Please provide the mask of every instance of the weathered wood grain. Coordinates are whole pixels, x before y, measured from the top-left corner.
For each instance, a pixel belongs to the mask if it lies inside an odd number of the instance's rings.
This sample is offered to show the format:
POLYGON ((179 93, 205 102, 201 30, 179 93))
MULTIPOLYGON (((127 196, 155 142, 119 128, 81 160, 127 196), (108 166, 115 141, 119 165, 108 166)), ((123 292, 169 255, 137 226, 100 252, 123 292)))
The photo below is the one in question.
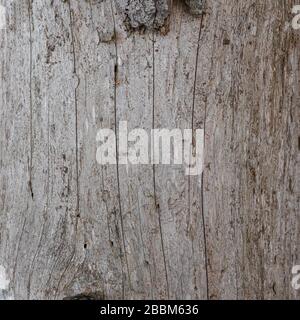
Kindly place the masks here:
MULTIPOLYGON (((128 266, 128 297, 144 299, 161 299, 168 296, 168 282, 166 270, 163 242, 160 223, 160 217, 157 208, 153 170, 152 165, 129 165, 119 164, 118 168, 119 176, 120 198, 123 221, 125 242, 125 249, 128 266)), ((116 31, 116 59, 117 71, 115 75, 116 103, 116 121, 127 121, 128 131, 138 128, 144 128, 149 134, 153 124, 154 66, 153 61, 153 33, 128 35, 124 30, 123 22, 120 16, 116 15, 115 23, 116 31)))
MULTIPOLYGON (((203 224, 201 205, 201 176, 191 176, 185 175, 185 166, 179 166, 155 165, 155 184, 158 208, 161 218, 162 231, 164 243, 170 296, 173 299, 205 299, 207 295, 205 248, 203 224)), ((196 71, 198 56, 199 36, 202 27, 201 23, 202 19, 196 18, 185 12, 183 5, 178 5, 173 8, 170 24, 170 33, 165 37, 155 36, 154 51, 155 74, 154 83, 154 120, 153 127, 158 128, 176 128, 185 129, 193 127, 193 117, 196 71)))
MULTIPOLYGON (((196 105, 205 100, 206 117, 205 126, 206 135, 203 206, 206 224, 209 292, 210 298, 291 298, 298 294, 291 286, 291 266, 298 263, 299 255, 299 207, 297 203, 297 176, 296 171, 298 148, 297 120, 299 107, 299 34, 290 28, 292 1, 226 1, 219 5, 215 2, 209 2, 200 44, 198 73, 196 105)), ((199 118, 203 117, 198 112, 199 108, 195 108, 199 118)))
MULTIPOLYGON (((161 1, 143 26, 129 25, 123 10, 128 3, 122 1, 0 0, 7 12, 7 26, 0 34, 0 299, 67 299, 71 297, 159 299, 298 299, 300 294, 291 287, 292 267, 300 262, 299 170, 299 80, 300 32, 291 28, 293 0, 208 0, 199 7, 192 1, 161 1), (118 133, 118 121, 128 121, 128 129, 177 128, 205 129, 204 170, 202 176, 186 176, 182 166, 144 165, 100 165, 96 162, 97 130, 109 127, 118 133), (156 13, 168 3, 167 12, 156 13)), ((140 22, 136 12, 129 16, 140 22)))

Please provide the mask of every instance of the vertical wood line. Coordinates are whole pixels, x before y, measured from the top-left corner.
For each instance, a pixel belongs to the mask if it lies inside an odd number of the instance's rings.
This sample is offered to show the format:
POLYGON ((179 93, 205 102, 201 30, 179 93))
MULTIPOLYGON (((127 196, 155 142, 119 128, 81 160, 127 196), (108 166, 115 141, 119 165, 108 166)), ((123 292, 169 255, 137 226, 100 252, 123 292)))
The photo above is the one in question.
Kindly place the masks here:
POLYGON ((69 12, 70 18, 70 24, 71 42, 73 58, 73 73, 77 78, 78 82, 75 88, 74 95, 75 99, 74 103, 75 109, 75 146, 76 176, 76 204, 75 227, 75 233, 74 246, 73 251, 67 264, 59 279, 56 289, 55 298, 57 298, 59 294, 59 288, 62 280, 69 267, 70 266, 75 255, 76 249, 76 242, 78 225, 79 213, 79 176, 78 153, 78 113, 77 94, 77 90, 79 86, 80 82, 80 78, 77 74, 76 62, 75 43, 73 28, 73 21, 71 5, 70 1, 68 1, 69 12))
MULTIPOLYGON (((120 220, 122 233, 122 239, 124 251, 125 261, 127 270, 128 278, 129 289, 131 289, 131 283, 129 269, 128 260, 126 251, 125 240, 124 225, 122 213, 121 196, 120 187, 119 164, 118 132, 117 119, 117 94, 118 60, 118 52, 117 39, 116 24, 112 2, 111 3, 111 12, 113 21, 114 31, 115 58, 114 73, 114 118, 115 122, 116 144, 116 163, 117 177, 118 199, 120 216, 120 220)), ((123 286, 122 295, 125 300, 125 292, 124 275, 123 268, 122 266, 123 278, 122 276, 123 286)), ((123 263, 121 258, 121 262, 123 266, 123 263)))
POLYGON ((32 181, 33 153, 33 147, 34 149, 33 140, 33 114, 32 93, 32 26, 32 0, 28 0, 28 8, 29 30, 29 81, 29 92, 30 114, 30 149, 29 170, 29 187, 32 200, 34 197, 32 181))
MULTIPOLYGON (((160 235, 161 243, 163 258, 165 272, 167 289, 167 295, 169 300, 170 298, 169 286, 168 273, 166 263, 166 256, 165 252, 163 236, 162 231, 161 217, 159 204, 157 203, 156 186, 156 181, 155 177, 156 173, 155 170, 155 166, 154 162, 152 166, 153 170, 153 186, 154 198, 155 210, 158 214, 158 218, 160 235)), ((152 78, 153 82, 153 86, 152 91, 153 89, 152 95, 153 93, 152 101, 153 105, 152 112, 152 129, 155 129, 155 31, 153 31, 152 34, 152 54, 153 76, 152 78)), ((151 156, 153 160, 153 153, 151 156)), ((152 139, 154 142, 154 137, 152 139)))
MULTIPOLYGON (((204 252, 205 263, 206 281, 206 292, 207 298, 209 301, 209 291, 208 268, 207 248, 206 229, 205 225, 204 206, 204 188, 203 184, 204 180, 204 154, 203 157, 203 166, 201 176, 201 209, 202 213, 201 215, 203 230, 204 252)), ((197 81, 198 63, 200 47, 201 35, 202 33, 203 13, 201 14, 199 31, 197 48, 196 55, 195 69, 194 82, 193 92, 192 111, 192 134, 194 134, 194 117, 195 105, 196 87, 197 81)), ((191 189, 191 177, 189 174, 188 179, 188 191, 189 211, 189 215, 191 215, 191 202, 190 195, 191 189)), ((204 138, 204 150, 205 148, 205 134, 206 112, 206 108, 207 104, 205 102, 204 118, 203 122, 204 138)), ((194 139, 192 139, 192 149, 194 144, 194 139)))

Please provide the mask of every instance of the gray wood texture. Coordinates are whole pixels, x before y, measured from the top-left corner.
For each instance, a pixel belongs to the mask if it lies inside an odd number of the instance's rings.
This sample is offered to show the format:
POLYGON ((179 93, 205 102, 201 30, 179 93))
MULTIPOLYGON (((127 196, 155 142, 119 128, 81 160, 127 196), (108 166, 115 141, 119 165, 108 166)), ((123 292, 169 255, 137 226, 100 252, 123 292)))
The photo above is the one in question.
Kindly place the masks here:
POLYGON ((7 13, 7 27, 0 31, 0 299, 64 299, 80 295, 97 299, 299 299, 300 295, 291 285, 292 267, 300 262, 299 163, 299 147, 300 31, 291 29, 293 0, 238 0, 174 1, 144 1, 148 7, 157 4, 150 16, 137 16, 135 12, 123 13, 128 1, 0 0, 7 13), (121 164, 101 166, 96 161, 96 133, 101 128, 110 128, 118 132, 118 121, 128 121, 129 130, 136 128, 200 128, 205 130, 204 170, 202 176, 186 176, 182 167, 156 165, 126 166, 121 164))

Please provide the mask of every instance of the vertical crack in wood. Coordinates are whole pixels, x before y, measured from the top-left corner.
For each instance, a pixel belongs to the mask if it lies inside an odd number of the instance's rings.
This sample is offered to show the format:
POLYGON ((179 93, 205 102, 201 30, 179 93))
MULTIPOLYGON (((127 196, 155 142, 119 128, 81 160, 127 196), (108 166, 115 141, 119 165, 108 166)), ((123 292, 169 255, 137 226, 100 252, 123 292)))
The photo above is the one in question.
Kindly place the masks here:
MULTIPOLYGON (((111 11, 113 23, 114 31, 115 58, 114 73, 114 118, 115 122, 116 144, 116 157, 117 179, 118 199, 119 207, 120 221, 121 225, 122 239, 124 251, 125 261, 127 270, 128 278, 129 289, 131 289, 131 282, 129 270, 128 259, 126 251, 124 225, 122 213, 121 196, 120 187, 119 164, 119 158, 118 137, 117 114, 117 84, 118 78, 117 80, 118 74, 118 51, 117 40, 116 27, 116 23, 114 15, 114 9, 112 3, 110 3, 111 7, 111 11)), ((124 272, 123 261, 121 258, 122 269, 123 277, 122 275, 123 290, 122 288, 123 299, 125 299, 125 293, 124 272)))
MULTIPOLYGON (((154 200, 155 210, 158 214, 159 229, 163 258, 165 273, 167 289, 167 296, 169 300, 170 298, 168 274, 166 263, 166 256, 165 252, 163 236, 162 231, 161 217, 159 205, 157 202, 156 189, 156 183, 155 174, 156 176, 155 168, 155 164, 152 165, 153 171, 153 184, 154 200)), ((152 54, 153 76, 153 82, 152 95, 153 93, 152 101, 153 105, 152 112, 152 128, 154 131, 155 127, 155 33, 153 30, 152 35, 152 43, 153 41, 152 50, 152 54)))
POLYGON ((73 73, 77 78, 78 82, 76 86, 74 91, 74 95, 75 101, 74 100, 75 110, 75 145, 76 153, 75 151, 76 171, 76 204, 75 225, 74 246, 70 258, 59 279, 56 289, 55 298, 57 298, 59 294, 59 288, 62 280, 67 271, 70 266, 75 255, 76 249, 76 244, 78 224, 79 214, 79 174, 78 151, 78 112, 77 95, 77 91, 80 83, 80 79, 77 74, 76 61, 75 42, 73 28, 73 21, 71 5, 70 1, 68 2, 69 12, 69 18, 71 38, 71 42, 73 58, 73 73))
MULTIPOLYGON (((76 77, 78 82, 75 88, 74 96, 75 102, 74 100, 75 110, 75 145, 76 153, 75 151, 76 171, 76 188, 77 193, 76 214, 76 220, 75 229, 77 233, 78 220, 79 216, 80 205, 79 184, 79 156, 78 135, 78 104, 77 99, 78 93, 77 93, 79 85, 80 85, 80 79, 77 73, 76 57, 75 44, 74 34, 73 27, 73 19, 70 0, 68 3, 69 4, 70 24, 71 40, 72 44, 73 62, 73 72, 76 77)), ((76 232, 75 235, 76 237, 76 232)))
MULTIPOLYGON (((236 132, 235 127, 235 106, 237 102, 236 101, 235 95, 233 95, 232 107, 232 111, 231 136, 231 144, 234 145, 234 133, 236 132)), ((235 273, 236 297, 236 299, 239 299, 238 274, 238 272, 237 259, 235 259, 234 267, 235 273)), ((231 212, 231 217, 235 216, 234 217, 234 231, 233 229, 234 235, 234 239, 236 239, 237 235, 236 236, 237 224, 237 220, 236 213, 233 213, 234 209, 234 206, 232 202, 231 204, 230 210, 231 212)), ((232 163, 237 163, 237 159, 236 154, 235 152, 233 156, 234 158, 234 162, 232 163)), ((237 176, 237 169, 235 165, 234 170, 234 176, 237 176)), ((236 252, 236 256, 238 256, 238 252, 236 252)))
MULTIPOLYGON (((206 229, 205 225, 204 206, 204 185, 203 187, 204 179, 204 169, 201 175, 201 209, 202 213, 201 215, 203 230, 204 252, 205 263, 206 281, 206 291, 207 299, 209 299, 209 291, 208 268, 207 248, 206 229)), ((196 88, 197 80, 198 64, 200 45, 201 36, 202 32, 203 17, 203 13, 201 14, 197 48, 196 55, 195 71, 194 78, 192 109, 192 133, 194 136, 194 116, 195 106, 196 88)), ((189 174, 188 179, 188 197, 189 211, 189 215, 191 215, 191 195, 190 197, 191 189, 191 177, 189 174)), ((204 138, 205 136, 206 111, 206 102, 205 107, 203 124, 204 128, 204 138)), ((192 150, 194 143, 194 139, 193 138, 192 146, 192 150)), ((204 158, 203 161, 204 163, 204 158)))
POLYGON ((33 141, 33 114, 32 93, 32 31, 33 27, 32 20, 32 0, 28 0, 28 8, 29 30, 29 87, 30 119, 30 149, 29 170, 29 186, 30 194, 32 199, 34 198, 33 187, 32 183, 33 151, 33 146, 34 148, 33 141))
MULTIPOLYGON (((42 239, 44 235, 44 232, 49 209, 49 199, 50 177, 50 126, 49 107, 47 103, 47 128, 48 134, 47 141, 48 145, 47 164, 47 194, 46 207, 44 213, 44 220, 39 239, 37 247, 29 269, 29 275, 27 285, 27 299, 30 299, 31 291, 31 286, 32 278, 37 257, 39 253, 42 246, 42 239)), ((33 27, 32 11, 33 12, 32 0, 29 0, 29 7, 30 33, 32 33, 33 27)), ((30 36, 30 46, 31 50, 30 59, 30 71, 32 75, 32 36, 30 36)), ((31 92, 30 102, 31 106, 30 108, 31 110, 31 128, 33 122, 32 117, 33 119, 32 108, 32 87, 30 84, 31 92)), ((32 150, 31 155, 31 163, 33 160, 33 137, 31 133, 32 146, 31 149, 32 150)), ((31 184, 31 190, 32 198, 33 200, 32 182, 31 184)), ((32 76, 30 76, 30 82, 32 82, 32 76)), ((30 180, 32 181, 32 176, 30 180)), ((32 128, 31 131, 32 133, 32 128)))

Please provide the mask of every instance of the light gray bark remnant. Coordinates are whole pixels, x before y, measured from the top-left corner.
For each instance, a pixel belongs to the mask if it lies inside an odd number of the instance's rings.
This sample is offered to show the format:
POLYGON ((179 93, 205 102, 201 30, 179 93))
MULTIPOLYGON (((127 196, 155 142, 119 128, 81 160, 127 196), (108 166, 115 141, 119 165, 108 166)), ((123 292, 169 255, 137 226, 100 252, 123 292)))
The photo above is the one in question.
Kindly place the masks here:
POLYGON ((117 5, 122 10, 125 17, 125 22, 129 28, 136 30, 143 29, 159 29, 164 26, 165 22, 168 17, 170 13, 170 1, 168 0, 117 0, 117 5))
POLYGON ((190 13, 197 15, 198 15, 202 14, 203 10, 204 2, 204 0, 184 0, 189 9, 190 13))
MULTIPOLYGON (((117 0, 117 5, 121 11, 124 16, 124 21, 128 29, 139 30, 148 29, 153 30, 151 29, 159 30, 165 26, 169 16, 172 10, 172 1, 168 0, 117 0)), ((183 0, 187 6, 191 14, 198 15, 202 14, 203 6, 203 0, 183 0)))

